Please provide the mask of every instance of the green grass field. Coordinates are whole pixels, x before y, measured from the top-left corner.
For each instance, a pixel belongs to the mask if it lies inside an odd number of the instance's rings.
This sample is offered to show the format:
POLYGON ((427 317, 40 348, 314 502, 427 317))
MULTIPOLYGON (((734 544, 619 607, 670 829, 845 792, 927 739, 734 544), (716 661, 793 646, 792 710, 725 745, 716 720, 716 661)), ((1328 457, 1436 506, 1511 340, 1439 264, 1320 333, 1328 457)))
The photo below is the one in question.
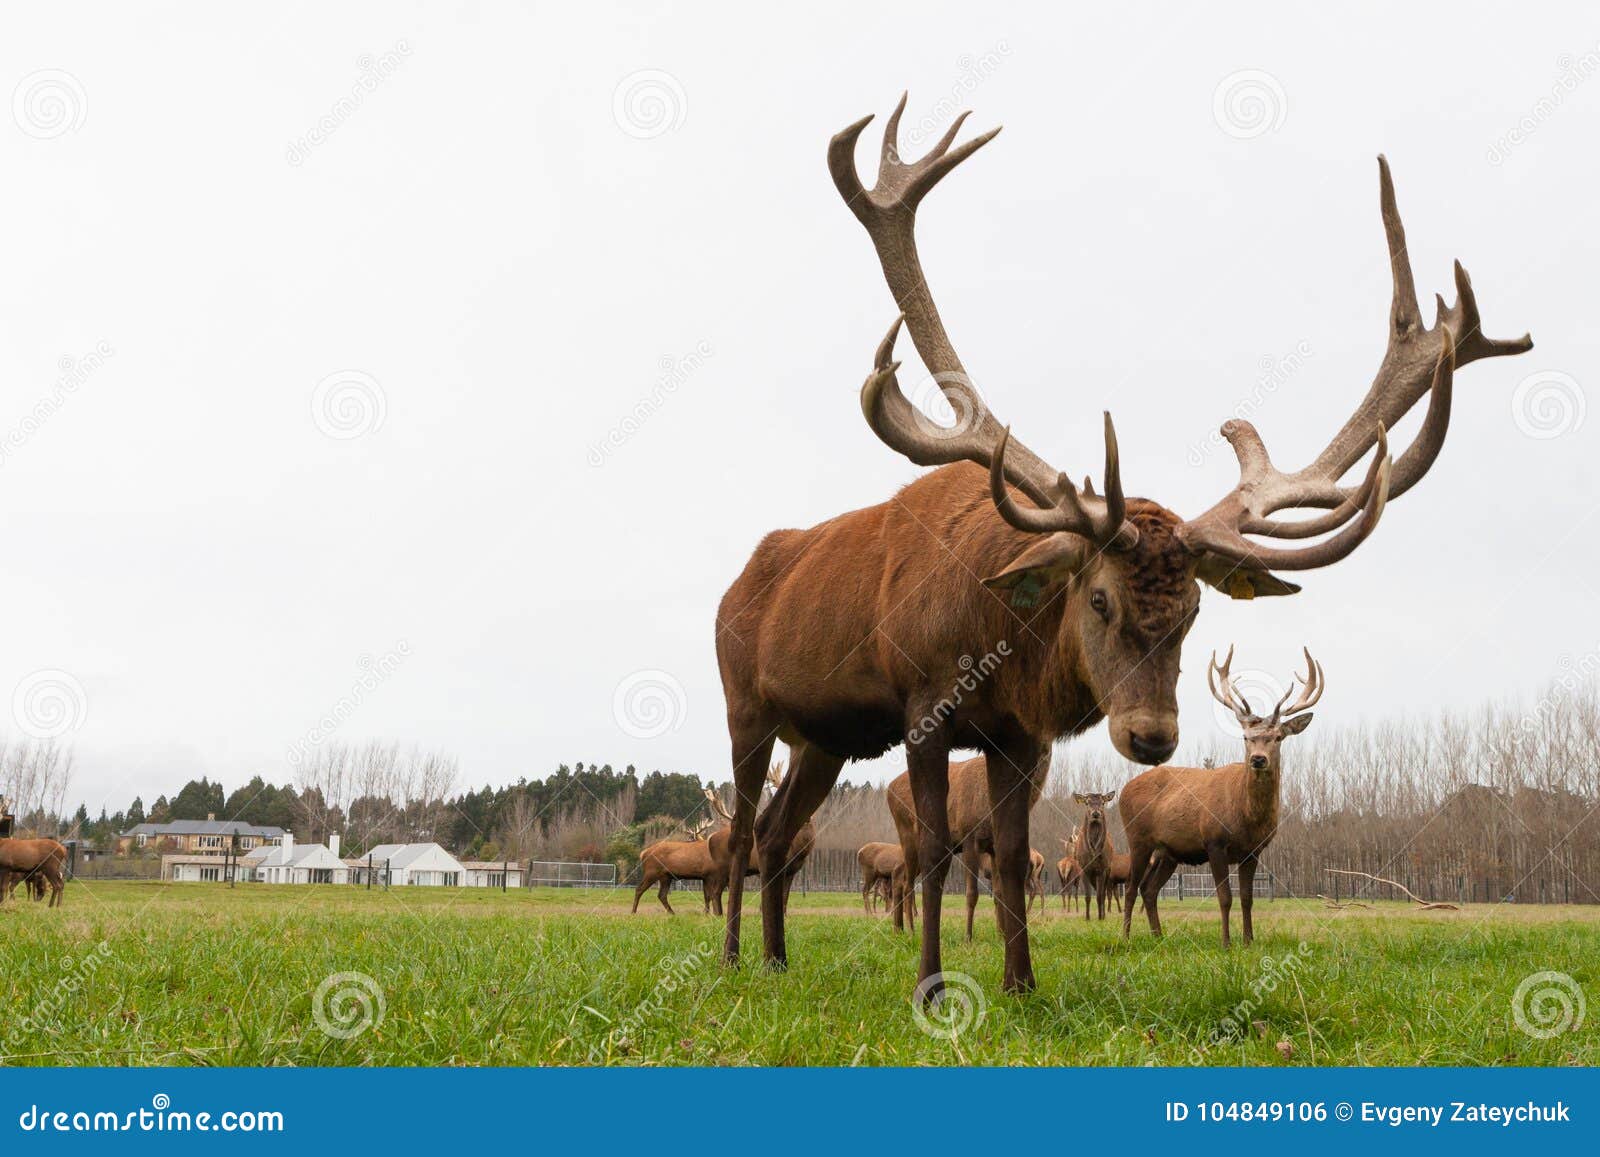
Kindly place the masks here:
POLYGON ((1222 951, 1213 901, 1164 902, 1168 936, 1159 943, 1137 925, 1131 945, 1120 941, 1120 925, 1063 916, 1058 902, 1031 924, 1039 992, 1023 999, 1000 995, 1001 952, 986 898, 974 944, 964 943, 946 901, 945 968, 969 1003, 949 1003, 958 1025, 922 1024, 912 1011, 915 944, 845 895, 795 896, 790 922, 790 971, 774 975, 759 967, 759 917, 746 920, 746 968, 728 972, 717 963, 721 921, 700 915, 698 894, 673 894, 680 915, 670 919, 650 898, 630 917, 628 893, 319 887, 81 882, 69 886, 64 910, 17 902, 0 907, 0 969, 5 997, 0 1056, 6 1064, 137 1065, 942 1064, 1592 1064, 1600 1062, 1600 1037, 1577 1001, 1600 986, 1600 909, 1480 906, 1420 915, 1399 904, 1336 912, 1300 900, 1258 903, 1256 944, 1222 951), (1525 1022, 1541 1036, 1522 1030, 1512 1009, 1521 984, 1525 1022))

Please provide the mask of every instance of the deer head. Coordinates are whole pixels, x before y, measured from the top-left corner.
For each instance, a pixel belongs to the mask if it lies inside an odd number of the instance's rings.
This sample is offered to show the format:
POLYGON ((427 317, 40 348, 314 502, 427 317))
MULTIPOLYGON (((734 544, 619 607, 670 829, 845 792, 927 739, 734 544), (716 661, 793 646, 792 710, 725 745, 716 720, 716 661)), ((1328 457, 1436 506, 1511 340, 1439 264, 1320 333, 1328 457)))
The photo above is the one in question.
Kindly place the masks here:
POLYGON ((916 208, 934 185, 997 134, 998 128, 955 146, 964 112, 924 158, 908 164, 898 153, 898 124, 906 102, 904 95, 886 124, 875 187, 865 188, 855 167, 854 150, 870 116, 844 129, 831 141, 827 159, 836 187, 870 236, 901 314, 884 338, 861 396, 866 421, 881 440, 919 466, 969 461, 989 469, 992 498, 1004 522, 1028 536, 984 583, 1016 607, 1060 599, 1059 647, 1083 660, 1073 674, 1087 683, 1119 752, 1140 763, 1160 763, 1170 756, 1178 740, 1176 688, 1180 647, 1198 609, 1200 581, 1236 598, 1292 594, 1301 589, 1270 572, 1324 567, 1349 555, 1373 532, 1387 504, 1419 481, 1438 455, 1448 426, 1454 369, 1470 361, 1530 350, 1531 338, 1500 341, 1483 336, 1471 285, 1459 262, 1455 269, 1458 301, 1440 308, 1433 329, 1423 326, 1387 162, 1379 157, 1380 203, 1394 281, 1387 350, 1367 396, 1311 465, 1290 474, 1276 469, 1259 434, 1248 421, 1231 420, 1220 428, 1239 461, 1239 484, 1203 514, 1187 521, 1155 502, 1124 496, 1117 438, 1109 413, 1104 417, 1104 465, 1100 490, 1086 477, 1081 488, 1018 442, 990 411, 953 348, 920 265, 914 232, 916 208), (897 384, 894 347, 902 323, 958 418, 952 427, 936 427, 916 410, 897 384), (1413 444, 1394 462, 1385 434, 1427 393, 1429 409, 1413 444), (1256 538, 1292 540, 1320 537, 1320 542, 1297 548, 1267 545, 1256 538), (1358 484, 1341 482, 1370 450, 1371 460, 1358 484), (1273 517, 1295 509, 1322 512, 1297 521, 1273 517))
POLYGON ((1310 655, 1308 649, 1303 649, 1307 665, 1306 674, 1300 678, 1303 690, 1292 706, 1284 707, 1294 690, 1293 682, 1268 716, 1263 716, 1256 713, 1234 684, 1229 674, 1233 653, 1231 646, 1227 657, 1219 664, 1213 652, 1208 670, 1208 684, 1214 697, 1232 712, 1242 727, 1246 751, 1246 765, 1259 776, 1275 776, 1278 772, 1281 741, 1288 736, 1300 733, 1313 719, 1310 709, 1320 699, 1325 685, 1322 668, 1310 655))
MULTIPOLYGON (((1074 793, 1075 800, 1086 808, 1084 823, 1081 832, 1087 847, 1093 851, 1104 847, 1107 828, 1105 810, 1115 800, 1116 792, 1109 793, 1074 793)), ((1074 840, 1078 838, 1081 828, 1074 826, 1074 840)))

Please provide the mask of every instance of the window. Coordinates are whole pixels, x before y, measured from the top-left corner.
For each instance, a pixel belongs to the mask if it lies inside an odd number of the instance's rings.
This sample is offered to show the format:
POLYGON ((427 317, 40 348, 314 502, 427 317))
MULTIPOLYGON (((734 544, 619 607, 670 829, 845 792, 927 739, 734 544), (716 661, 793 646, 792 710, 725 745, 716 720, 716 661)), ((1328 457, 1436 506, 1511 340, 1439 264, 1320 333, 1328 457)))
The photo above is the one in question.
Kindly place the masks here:
POLYGON ((199 877, 202 882, 216 882, 220 880, 220 868, 216 867, 201 867, 199 870, 199 877))
POLYGON ((197 846, 201 848, 213 848, 220 849, 223 844, 223 838, 219 835, 201 835, 196 839, 197 846))

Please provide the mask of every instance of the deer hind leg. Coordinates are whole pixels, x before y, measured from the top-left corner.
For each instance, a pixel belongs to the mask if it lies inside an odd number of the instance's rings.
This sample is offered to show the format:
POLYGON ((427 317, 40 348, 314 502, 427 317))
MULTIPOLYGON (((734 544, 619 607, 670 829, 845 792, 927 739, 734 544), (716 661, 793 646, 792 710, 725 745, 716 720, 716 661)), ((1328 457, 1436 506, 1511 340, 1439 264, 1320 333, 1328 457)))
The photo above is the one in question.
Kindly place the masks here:
POLYGON ((974 917, 980 891, 979 882, 981 855, 974 841, 970 840, 962 846, 961 859, 966 872, 966 939, 970 942, 973 938, 974 917))
POLYGON ((1222 925, 1222 943, 1224 948, 1232 947, 1229 927, 1232 902, 1232 894, 1229 882, 1229 865, 1225 851, 1219 847, 1208 848, 1208 856, 1215 884, 1222 925))
POLYGON ((770 803, 757 822, 760 846, 762 913, 765 960, 770 968, 781 969, 787 966, 784 920, 787 895, 792 877, 791 851, 793 839, 820 805, 836 781, 845 760, 808 743, 792 749, 789 771, 770 803))
POLYGON ((675 916, 675 912, 668 899, 668 895, 673 879, 669 873, 661 878, 658 891, 658 900, 668 913, 675 916))
POLYGON ((1243 942, 1248 946, 1253 940, 1252 913, 1254 880, 1257 865, 1256 857, 1252 855, 1242 859, 1238 866, 1240 904, 1242 916, 1243 942))
MULTIPOLYGON (((1141 889, 1146 875, 1150 868, 1152 850, 1144 847, 1130 846, 1129 851, 1130 866, 1128 884, 1130 898, 1135 891, 1141 889)), ((1131 923, 1133 903, 1125 904, 1122 913, 1123 939, 1131 939, 1131 923)))
POLYGON ((1140 888, 1147 916, 1152 932, 1157 936, 1161 936, 1162 932, 1157 907, 1160 892, 1179 865, 1177 861, 1156 851, 1140 888))
POLYGON ((740 930, 745 877, 753 844, 756 806, 762 790, 777 730, 768 720, 758 720, 739 726, 734 723, 730 712, 735 800, 729 843, 728 894, 723 964, 737 967, 740 953, 740 930))

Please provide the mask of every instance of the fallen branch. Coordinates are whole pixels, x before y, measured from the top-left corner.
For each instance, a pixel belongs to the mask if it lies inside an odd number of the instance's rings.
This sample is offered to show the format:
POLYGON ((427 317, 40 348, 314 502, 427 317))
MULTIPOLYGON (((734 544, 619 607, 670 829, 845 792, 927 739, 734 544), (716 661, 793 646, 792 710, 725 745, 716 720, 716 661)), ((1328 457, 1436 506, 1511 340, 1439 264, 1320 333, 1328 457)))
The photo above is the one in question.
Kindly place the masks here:
POLYGON ((1363 877, 1374 882, 1388 885, 1397 889, 1419 906, 1418 911, 1443 910, 1459 910, 1459 905, 1445 902, 1426 901, 1416 895, 1403 885, 1396 881, 1359 871, 1325 868, 1326 872, 1343 875, 1363 877))
POLYGON ((1372 905, 1367 903, 1353 900, 1339 901, 1320 893, 1316 895, 1325 902, 1325 907, 1335 910, 1343 910, 1347 908, 1353 908, 1372 909, 1372 905))

